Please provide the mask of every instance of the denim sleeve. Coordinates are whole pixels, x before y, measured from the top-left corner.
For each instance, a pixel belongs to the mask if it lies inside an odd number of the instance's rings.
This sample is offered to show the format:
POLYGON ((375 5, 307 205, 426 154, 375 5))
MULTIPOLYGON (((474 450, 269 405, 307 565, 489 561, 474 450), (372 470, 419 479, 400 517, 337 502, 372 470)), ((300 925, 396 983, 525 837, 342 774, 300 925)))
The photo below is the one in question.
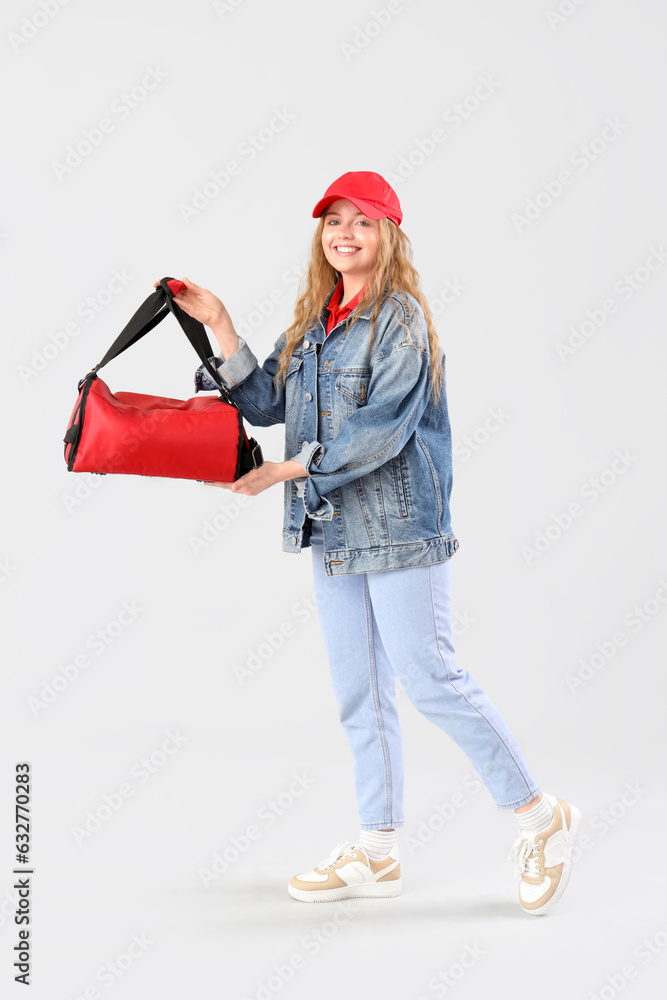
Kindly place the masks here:
MULTIPOLYGON (((273 350, 262 366, 244 339, 239 336, 239 348, 226 359, 215 357, 210 362, 217 368, 222 381, 227 387, 245 419, 253 426, 268 426, 285 421, 285 394, 284 381, 278 382, 275 377, 279 366, 279 358, 286 345, 285 335, 281 334, 274 346, 273 350)), ((195 373, 195 390, 217 389, 217 385, 206 375, 202 364, 195 373)))
MULTIPOLYGON (((302 464, 305 470, 308 471, 308 466, 315 451, 322 447, 319 442, 315 441, 310 443, 306 442, 300 451, 289 459, 295 460, 302 464)), ((297 496, 303 497, 305 488, 306 477, 295 477, 293 481, 297 487, 297 496)))
MULTIPOLYGON (((219 387, 214 383, 206 372, 202 363, 195 373, 195 392, 216 390, 219 387)), ((221 353, 220 356, 214 356, 208 359, 212 366, 217 368, 226 362, 221 353)), ((245 339, 238 334, 239 345, 237 350, 234 355, 230 356, 230 363, 232 358, 240 351, 247 346, 245 339)), ((250 360, 246 359, 246 367, 250 360)), ((242 374, 239 370, 236 374, 242 374)))
MULTIPOLYGON (((219 388, 211 379, 205 370, 203 364, 195 371, 194 379, 195 389, 195 393, 202 391, 211 391, 219 388)), ((208 359, 212 367, 216 368, 225 361, 222 357, 213 356, 208 359)))
POLYGON ((366 405, 357 408, 343 423, 339 432, 327 445, 312 441, 303 449, 305 461, 296 456, 310 475, 295 480, 301 489, 306 513, 311 517, 318 514, 328 521, 333 517, 333 505, 324 497, 327 492, 373 471, 399 453, 415 430, 425 410, 431 392, 428 349, 403 343, 374 358, 366 405))

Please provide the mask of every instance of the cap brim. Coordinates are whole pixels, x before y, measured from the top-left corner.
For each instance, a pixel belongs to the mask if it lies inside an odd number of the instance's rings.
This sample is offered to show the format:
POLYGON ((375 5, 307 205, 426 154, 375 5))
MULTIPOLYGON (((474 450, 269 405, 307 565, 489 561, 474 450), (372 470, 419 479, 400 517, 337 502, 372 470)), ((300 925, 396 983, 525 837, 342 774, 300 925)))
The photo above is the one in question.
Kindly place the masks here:
POLYGON ((352 202, 356 208, 369 218, 376 219, 380 219, 385 217, 385 213, 372 205, 355 197, 351 197, 346 193, 331 194, 319 200, 312 212, 312 217, 317 218, 322 215, 324 210, 332 203, 340 198, 344 198, 352 202))

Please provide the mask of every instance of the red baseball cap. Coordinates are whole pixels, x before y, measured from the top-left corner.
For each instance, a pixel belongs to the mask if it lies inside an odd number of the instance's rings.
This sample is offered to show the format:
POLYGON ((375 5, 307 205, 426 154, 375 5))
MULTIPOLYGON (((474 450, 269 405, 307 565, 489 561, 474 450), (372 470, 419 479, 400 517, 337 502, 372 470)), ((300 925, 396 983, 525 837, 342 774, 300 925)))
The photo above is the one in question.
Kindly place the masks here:
POLYGON ((327 206, 339 198, 349 199, 364 215, 374 219, 388 218, 398 226, 401 222, 403 215, 396 192, 380 174, 367 171, 353 171, 344 173, 328 187, 324 195, 317 203, 311 215, 315 218, 321 216, 327 206))

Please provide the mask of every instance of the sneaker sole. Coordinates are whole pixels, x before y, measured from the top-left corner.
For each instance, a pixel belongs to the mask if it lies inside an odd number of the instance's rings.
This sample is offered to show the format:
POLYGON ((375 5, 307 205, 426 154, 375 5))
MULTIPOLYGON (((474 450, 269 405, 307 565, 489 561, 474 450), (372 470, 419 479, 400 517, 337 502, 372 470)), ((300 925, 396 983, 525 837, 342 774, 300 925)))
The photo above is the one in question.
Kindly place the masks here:
POLYGON ((571 820, 566 846, 563 870, 557 889, 551 898, 541 908, 523 911, 532 915, 541 915, 547 912, 554 904, 560 900, 567 887, 571 869, 572 857, 581 824, 582 816, 580 811, 577 807, 570 804, 571 820))
POLYGON ((391 882, 385 883, 371 883, 339 887, 333 889, 318 891, 297 889, 288 883, 288 891, 291 896, 299 901, 312 902, 333 902, 349 898, 376 898, 395 897, 401 893, 401 879, 399 878, 391 882))

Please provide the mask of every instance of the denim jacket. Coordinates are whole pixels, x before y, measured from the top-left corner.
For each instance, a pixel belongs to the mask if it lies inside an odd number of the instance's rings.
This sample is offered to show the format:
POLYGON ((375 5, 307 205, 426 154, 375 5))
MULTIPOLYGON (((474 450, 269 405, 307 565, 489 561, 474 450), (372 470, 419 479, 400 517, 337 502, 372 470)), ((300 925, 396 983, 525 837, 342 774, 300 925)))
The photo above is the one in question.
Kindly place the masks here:
MULTIPOLYGON (((440 347, 443 381, 439 404, 433 402, 428 375, 429 339, 423 312, 414 296, 407 295, 417 317, 410 315, 400 294, 384 297, 368 354, 372 307, 351 314, 325 334, 331 288, 318 320, 307 330, 303 341, 295 350, 284 382, 278 385, 275 377, 287 337, 282 333, 262 366, 244 339, 229 359, 211 358, 246 421, 254 427, 285 423, 285 460, 297 459, 309 475, 284 482, 283 551, 297 553, 310 545, 310 518, 322 521, 326 575, 331 576, 432 564, 449 559, 459 547, 451 526, 449 504, 452 482, 452 445, 444 378, 445 355, 440 347), (397 320, 396 315, 411 329, 411 339, 397 320)), ((195 375, 195 391, 216 389, 201 365, 195 375)))

